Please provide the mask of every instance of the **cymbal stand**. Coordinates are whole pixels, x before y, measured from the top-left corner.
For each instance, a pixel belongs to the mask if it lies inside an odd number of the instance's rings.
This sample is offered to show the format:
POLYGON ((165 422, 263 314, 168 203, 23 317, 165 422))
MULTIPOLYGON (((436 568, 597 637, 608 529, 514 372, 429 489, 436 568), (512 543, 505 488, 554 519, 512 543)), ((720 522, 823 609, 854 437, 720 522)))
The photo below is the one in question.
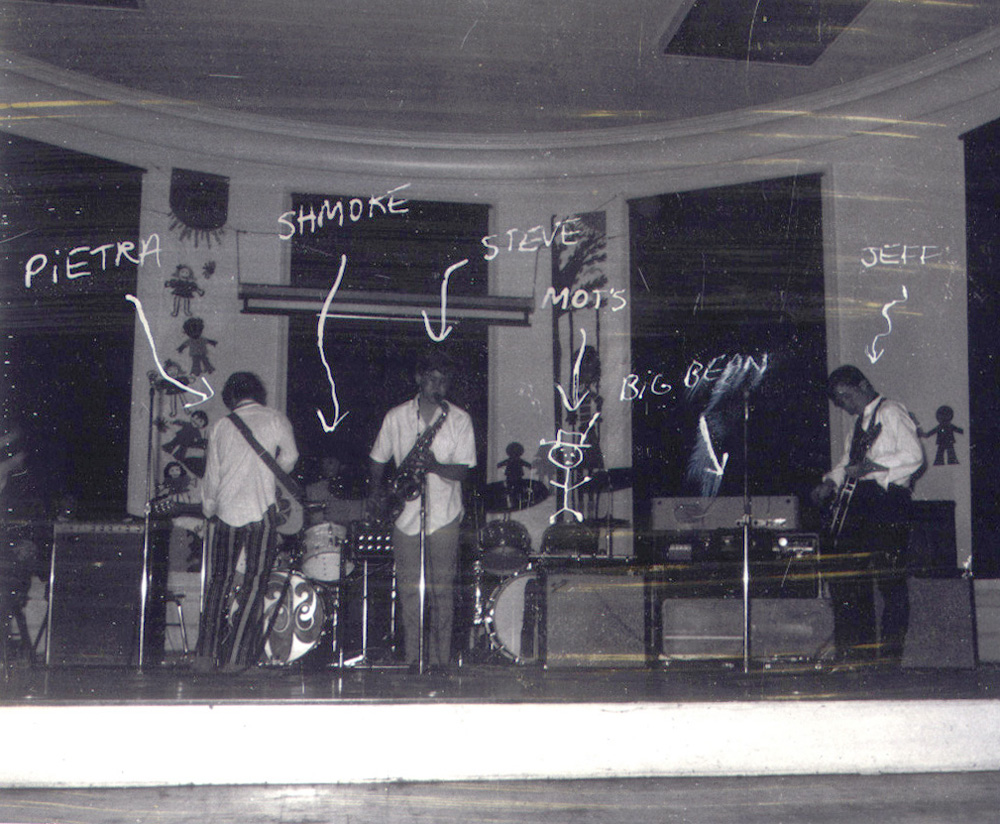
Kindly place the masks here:
POLYGON ((367 556, 362 562, 362 647, 359 655, 347 661, 342 661, 340 666, 349 667, 366 666, 370 664, 368 653, 369 619, 369 560, 367 556))
POLYGON ((469 647, 469 652, 478 652, 485 630, 485 624, 486 620, 483 588, 484 567, 482 561, 477 558, 473 564, 474 586, 473 616, 470 630, 469 647))

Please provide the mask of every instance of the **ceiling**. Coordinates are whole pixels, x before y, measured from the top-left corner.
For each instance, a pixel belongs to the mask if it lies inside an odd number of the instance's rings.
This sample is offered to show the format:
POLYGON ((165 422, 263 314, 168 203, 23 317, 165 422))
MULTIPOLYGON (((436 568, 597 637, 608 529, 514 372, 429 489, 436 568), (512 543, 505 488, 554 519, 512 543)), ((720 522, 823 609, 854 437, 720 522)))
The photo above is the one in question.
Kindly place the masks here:
POLYGON ((823 27, 823 46, 808 66, 780 62, 784 40, 810 39, 810 26, 789 29, 780 8, 830 6, 847 0, 725 0, 744 7, 744 28, 734 32, 724 3, 693 0, 300 0, 291 3, 233 0, 111 0, 112 5, 133 3, 137 9, 103 8, 78 2, 0 2, 0 46, 20 55, 145 93, 308 124, 416 134, 471 133, 480 135, 564 132, 667 122, 754 106, 773 106, 792 97, 838 87, 931 54, 1000 23, 1000 0, 870 0, 844 28, 823 27), (663 53, 684 26, 693 5, 703 12, 695 38, 711 47, 716 18, 719 34, 747 42, 746 57, 701 57, 663 53))

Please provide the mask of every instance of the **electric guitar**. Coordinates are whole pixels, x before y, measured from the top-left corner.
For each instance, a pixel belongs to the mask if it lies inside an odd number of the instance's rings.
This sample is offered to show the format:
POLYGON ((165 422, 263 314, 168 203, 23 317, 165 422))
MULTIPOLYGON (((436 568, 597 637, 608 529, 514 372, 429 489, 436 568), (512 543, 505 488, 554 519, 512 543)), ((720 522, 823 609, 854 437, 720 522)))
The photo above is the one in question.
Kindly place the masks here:
POLYGON ((305 508, 299 497, 285 487, 279 477, 276 484, 277 514, 277 523, 276 528, 279 534, 286 535, 296 535, 302 531, 305 521, 305 508))
MULTIPOLYGON (((841 533, 849 511, 850 505, 858 484, 858 478, 846 475, 831 504, 827 519, 826 536, 835 544, 841 533)), ((867 430, 859 430, 855 436, 855 440, 861 439, 857 444, 852 441, 851 453, 861 455, 859 459, 849 464, 852 466, 863 461, 871 447, 881 432, 881 424, 874 424, 874 418, 879 408, 877 407, 872 416, 872 423, 867 430)))

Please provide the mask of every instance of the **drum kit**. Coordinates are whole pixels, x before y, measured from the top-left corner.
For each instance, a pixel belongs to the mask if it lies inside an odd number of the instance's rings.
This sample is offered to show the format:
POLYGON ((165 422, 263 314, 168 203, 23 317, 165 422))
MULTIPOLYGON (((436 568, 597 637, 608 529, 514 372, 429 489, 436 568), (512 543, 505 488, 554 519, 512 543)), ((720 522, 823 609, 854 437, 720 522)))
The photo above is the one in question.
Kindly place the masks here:
POLYGON ((331 621, 331 644, 336 652, 340 581, 353 570, 353 564, 345 558, 347 528, 338 524, 323 522, 310 526, 304 533, 301 556, 295 562, 290 555, 280 561, 270 578, 265 597, 264 619, 265 633, 264 661, 269 664, 286 665, 297 660, 318 646, 323 636, 327 620, 331 621))
MULTIPOLYGON (((529 531, 522 523, 511 518, 512 513, 532 507, 544 501, 549 493, 541 483, 526 480, 512 489, 510 483, 502 482, 487 485, 484 496, 486 514, 501 515, 481 529, 478 538, 478 551, 474 565, 475 593, 473 611, 473 632, 478 634, 475 640, 488 639, 489 651, 517 664, 536 662, 540 656, 539 637, 543 612, 544 563, 553 559, 580 561, 613 556, 612 542, 613 528, 627 527, 629 522, 611 518, 549 525, 543 534, 539 554, 533 554, 529 531), (489 596, 484 596, 491 583, 493 588, 489 596)), ((599 480, 602 491, 631 487, 630 471, 607 470, 599 480)))
MULTIPOLYGON (((369 561, 392 559, 391 535, 365 520, 351 521, 347 526, 324 520, 323 504, 306 504, 308 529, 301 536, 297 553, 289 556, 273 571, 266 594, 264 621, 266 629, 265 662, 272 665, 290 665, 318 647, 327 636, 335 658, 342 666, 368 665, 369 561), (361 654, 346 660, 339 631, 343 583, 357 570, 362 593, 361 654)), ((479 496, 485 515, 499 516, 478 530, 474 564, 474 596, 472 622, 473 646, 484 640, 490 653, 517 664, 531 663, 539 657, 538 637, 543 576, 538 572, 540 563, 551 558, 597 558, 611 555, 610 541, 603 547, 599 538, 604 522, 554 524, 546 529, 538 554, 534 554, 528 529, 510 515, 542 503, 549 494, 543 483, 526 480, 514 487, 505 482, 488 484, 479 496)), ((615 520, 613 526, 627 523, 615 520)))

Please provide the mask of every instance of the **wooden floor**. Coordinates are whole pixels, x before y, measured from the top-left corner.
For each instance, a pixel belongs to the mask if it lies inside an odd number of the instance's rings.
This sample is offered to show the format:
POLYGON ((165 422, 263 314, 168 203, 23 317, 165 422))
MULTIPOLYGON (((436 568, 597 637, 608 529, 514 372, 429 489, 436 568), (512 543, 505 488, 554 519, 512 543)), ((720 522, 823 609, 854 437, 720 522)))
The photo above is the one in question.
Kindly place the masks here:
POLYGON ((328 786, 177 787, 135 789, 0 790, 0 820, 7 822, 78 824, 308 824, 331 821, 346 824, 515 824, 540 821, 549 824, 716 824, 996 824, 1000 807, 1000 772, 950 774, 753 777, 463 783, 437 783, 328 786))

